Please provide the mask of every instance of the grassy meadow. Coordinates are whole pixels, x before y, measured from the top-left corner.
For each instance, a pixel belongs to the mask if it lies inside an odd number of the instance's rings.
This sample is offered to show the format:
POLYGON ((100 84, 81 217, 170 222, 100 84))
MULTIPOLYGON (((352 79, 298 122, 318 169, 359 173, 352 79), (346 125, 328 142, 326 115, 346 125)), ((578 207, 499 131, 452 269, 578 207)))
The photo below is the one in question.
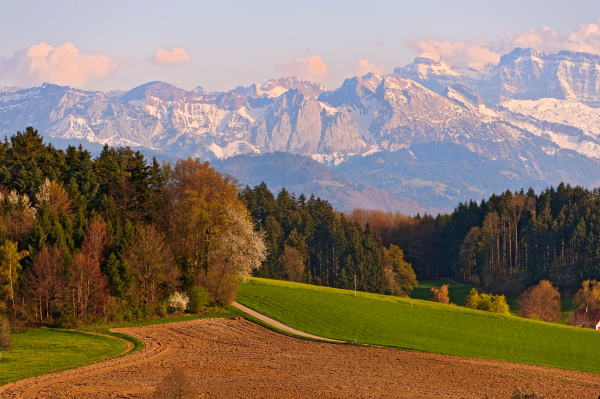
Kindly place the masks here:
POLYGON ((81 330, 73 330, 49 328, 32 329, 31 331, 12 334, 12 349, 1 352, 0 363, 0 385, 19 380, 25 378, 76 367, 105 360, 116 356, 123 352, 128 345, 119 338, 131 341, 134 351, 143 348, 143 343, 122 333, 113 333, 108 330, 113 328, 134 327, 206 318, 225 317, 232 317, 241 314, 237 309, 209 308, 206 313, 201 314, 172 316, 119 324, 101 325, 87 327, 81 330))
POLYGON ((294 328, 320 336, 366 344, 380 345, 431 352, 512 361, 600 373, 600 333, 592 330, 530 320, 512 316, 504 316, 457 306, 440 304, 417 299, 403 298, 360 292, 355 297, 353 291, 283 281, 252 278, 241 286, 237 301, 294 328))
POLYGON ((0 385, 20 379, 89 363, 117 355, 127 348, 126 344, 120 340, 110 337, 71 330, 53 329, 38 329, 27 332, 16 333, 12 335, 12 348, 7 351, 3 351, 0 360, 0 385))

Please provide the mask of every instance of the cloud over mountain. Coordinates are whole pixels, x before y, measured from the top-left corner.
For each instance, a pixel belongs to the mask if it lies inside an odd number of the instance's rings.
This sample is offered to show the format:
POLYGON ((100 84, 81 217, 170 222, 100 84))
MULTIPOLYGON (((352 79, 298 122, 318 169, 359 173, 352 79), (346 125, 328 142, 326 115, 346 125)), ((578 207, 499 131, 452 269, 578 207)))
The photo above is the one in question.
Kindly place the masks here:
POLYGON ((153 61, 159 64, 173 64, 185 62, 189 61, 191 58, 190 54, 183 48, 173 48, 169 50, 165 49, 157 49, 154 54, 153 61))
POLYGON ((384 67, 375 64, 365 58, 359 58, 356 63, 353 71, 355 76, 362 76, 370 72, 377 74, 383 74, 384 67))
POLYGON ((0 79, 18 85, 35 85, 45 82, 81 87, 86 86, 89 82, 103 77, 111 73, 117 66, 117 62, 113 57, 103 54, 89 54, 81 52, 79 48, 70 41, 55 47, 45 42, 41 42, 26 47, 17 51, 12 57, 0 57, 0 79))
POLYGON ((563 50, 600 54, 600 18, 591 23, 579 25, 576 29, 568 33, 562 33, 552 27, 546 26, 539 28, 531 28, 523 32, 505 36, 494 40, 483 37, 465 40, 448 41, 431 38, 414 38, 408 41, 408 45, 419 52, 421 56, 437 59, 442 58, 451 64, 465 66, 481 70, 485 65, 497 63, 501 55, 517 47, 526 48, 533 48, 545 52, 556 52, 563 50))
POLYGON ((278 71, 286 75, 296 76, 311 80, 320 80, 327 76, 328 70, 327 65, 320 56, 316 55, 306 57, 299 57, 292 60, 288 60, 281 63, 277 66, 278 71))

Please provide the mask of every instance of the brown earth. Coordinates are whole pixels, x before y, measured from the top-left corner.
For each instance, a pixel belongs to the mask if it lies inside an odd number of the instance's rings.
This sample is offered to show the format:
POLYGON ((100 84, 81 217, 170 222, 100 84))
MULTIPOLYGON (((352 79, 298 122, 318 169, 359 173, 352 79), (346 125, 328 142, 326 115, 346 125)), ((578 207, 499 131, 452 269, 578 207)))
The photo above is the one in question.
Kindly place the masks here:
POLYGON ((182 368, 189 377, 196 397, 213 398, 454 398, 509 398, 516 387, 528 387, 544 394, 546 398, 597 398, 600 393, 600 375, 497 361, 476 359, 375 347, 366 347, 301 340, 276 333, 243 319, 205 319, 191 321, 122 329, 117 330, 136 337, 147 343, 144 349, 131 355, 101 363, 59 373, 20 381, 0 387, 0 398, 149 398, 157 385, 174 369, 182 368))

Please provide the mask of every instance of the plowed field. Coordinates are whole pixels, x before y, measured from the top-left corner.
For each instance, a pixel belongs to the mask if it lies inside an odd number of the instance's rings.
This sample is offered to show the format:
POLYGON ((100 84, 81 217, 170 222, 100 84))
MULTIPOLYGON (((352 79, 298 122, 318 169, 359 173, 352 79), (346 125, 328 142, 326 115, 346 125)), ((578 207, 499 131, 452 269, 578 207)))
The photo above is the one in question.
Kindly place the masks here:
POLYGON ((118 329, 147 343, 145 348, 131 355, 90 366, 21 381, 0 387, 0 398, 149 398, 158 384, 175 368, 183 368, 192 383, 194 397, 217 398, 481 398, 487 395, 491 398, 509 398, 515 387, 530 387, 550 398, 597 398, 600 393, 600 375, 497 361, 476 359, 383 348, 312 342, 284 336, 242 319, 205 319, 183 322, 118 329))

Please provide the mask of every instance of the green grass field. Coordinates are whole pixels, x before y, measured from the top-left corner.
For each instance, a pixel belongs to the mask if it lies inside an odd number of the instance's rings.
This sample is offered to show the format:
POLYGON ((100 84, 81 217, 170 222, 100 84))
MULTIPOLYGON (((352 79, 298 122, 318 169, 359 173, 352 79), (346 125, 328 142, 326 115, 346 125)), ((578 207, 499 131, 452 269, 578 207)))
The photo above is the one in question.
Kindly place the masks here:
POLYGON ((24 378, 62 369, 75 367, 76 365, 85 364, 116 355, 126 349, 126 344, 119 340, 109 337, 84 333, 79 331, 54 329, 38 329, 33 331, 13 334, 12 339, 12 348, 7 351, 3 351, 0 360, 0 385, 24 378))
POLYGON ((143 343, 123 334, 108 332, 110 328, 131 327, 217 317, 232 317, 241 314, 235 309, 214 309, 208 309, 209 313, 193 315, 183 315, 175 317, 156 318, 143 321, 119 324, 91 326, 81 330, 72 330, 45 328, 22 333, 16 333, 12 335, 12 348, 7 351, 3 351, 0 360, 0 385, 25 378, 76 367, 114 357, 125 350, 126 344, 120 340, 106 335, 111 335, 131 341, 135 350, 142 348, 143 343), (88 332, 96 333, 104 335, 90 334, 88 332))
POLYGON ((238 297, 239 302, 294 328, 316 335, 366 344, 381 345, 432 352, 513 361, 600 373, 600 333, 591 330, 529 320, 513 316, 505 316, 449 305, 444 305, 416 299, 402 298, 359 292, 357 296, 351 291, 281 281, 253 278, 242 285, 238 297))

